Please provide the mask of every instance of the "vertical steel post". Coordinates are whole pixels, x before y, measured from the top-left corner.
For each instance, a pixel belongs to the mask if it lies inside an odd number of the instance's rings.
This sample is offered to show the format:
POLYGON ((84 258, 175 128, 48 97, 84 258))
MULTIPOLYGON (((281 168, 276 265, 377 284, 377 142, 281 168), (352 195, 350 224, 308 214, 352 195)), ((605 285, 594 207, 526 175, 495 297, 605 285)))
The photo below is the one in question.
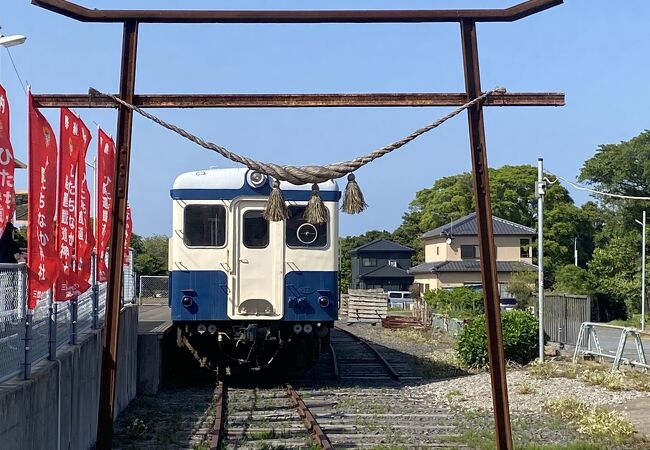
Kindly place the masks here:
POLYGON ((57 332, 57 321, 58 305, 55 303, 52 295, 50 295, 48 303, 48 360, 53 361, 56 359, 57 340, 56 336, 57 332))
MULTIPOLYGON (((497 450, 513 449, 508 400, 505 362, 501 326, 501 317, 496 266, 496 251, 494 241, 488 167, 482 105, 478 103, 467 110, 471 150, 473 187, 476 206, 481 269, 485 310, 487 325, 488 353, 492 388, 497 450)), ((476 31, 476 23, 472 20, 460 20, 466 89, 468 100, 478 97, 481 93, 479 61, 476 31)))
POLYGON ((642 219, 642 259, 641 294, 641 330, 644 331, 645 327, 645 307, 646 299, 645 301, 646 294, 645 290, 646 284, 646 212, 644 209, 642 219))
MULTIPOLYGON (((111 215, 113 226, 110 241, 111 257, 109 269, 102 360, 97 445, 97 450, 111 450, 115 408, 114 401, 117 370, 117 360, 120 302, 123 279, 123 251, 127 203, 132 123, 132 112, 121 105, 118 111, 117 134, 117 153, 115 170, 116 180, 113 191, 113 204, 111 215)), ((133 103, 135 83, 138 22, 134 20, 124 21, 119 97, 127 102, 133 103)))
POLYGON ((23 265, 20 272, 21 274, 21 292, 23 316, 25 319, 24 352, 24 365, 23 378, 26 380, 31 377, 31 347, 32 335, 31 337, 33 314, 32 310, 28 309, 27 286, 27 268, 23 265))
POLYGON ((78 341, 77 337, 78 327, 77 329, 78 315, 78 298, 74 296, 68 303, 69 310, 71 319, 70 328, 70 336, 69 343, 72 345, 77 345, 78 341))
POLYGON ((24 368, 23 379, 27 380, 31 378, 31 353, 32 331, 33 310, 29 310, 25 317, 25 324, 24 347, 24 368))
POLYGON ((536 193, 538 204, 538 293, 538 341, 539 361, 544 362, 544 284, 544 269, 543 230, 543 203, 546 185, 543 180, 543 158, 538 158, 538 176, 536 188, 536 193))
POLYGON ((97 330, 99 327, 99 291, 97 281, 97 255, 94 251, 91 255, 91 278, 92 300, 92 329, 97 330))

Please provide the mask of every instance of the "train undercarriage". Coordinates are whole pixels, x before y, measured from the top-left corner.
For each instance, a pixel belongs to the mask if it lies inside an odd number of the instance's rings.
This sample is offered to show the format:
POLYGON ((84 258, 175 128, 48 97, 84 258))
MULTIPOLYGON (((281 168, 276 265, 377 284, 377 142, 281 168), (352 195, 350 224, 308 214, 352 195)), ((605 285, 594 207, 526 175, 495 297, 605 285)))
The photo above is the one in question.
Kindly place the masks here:
POLYGON ((238 370, 257 371, 277 369, 298 369, 310 367, 328 347, 330 332, 334 322, 266 322, 221 321, 217 322, 184 322, 176 323, 177 345, 190 351, 201 366, 223 373, 238 370))

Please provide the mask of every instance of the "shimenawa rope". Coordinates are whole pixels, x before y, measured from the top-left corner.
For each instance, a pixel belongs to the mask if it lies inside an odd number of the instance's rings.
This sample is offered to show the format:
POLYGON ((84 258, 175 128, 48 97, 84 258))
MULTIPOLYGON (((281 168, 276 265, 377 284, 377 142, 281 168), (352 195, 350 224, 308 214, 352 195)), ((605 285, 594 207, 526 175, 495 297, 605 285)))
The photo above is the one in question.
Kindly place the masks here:
MULTIPOLYGON (((206 141, 199 137, 111 94, 101 92, 91 87, 88 92, 92 96, 104 96, 125 107, 184 137, 202 147, 216 152, 222 156, 234 162, 240 163, 251 169, 272 177, 277 180, 286 181, 295 185, 312 184, 312 198, 305 213, 305 218, 314 220, 317 224, 322 218, 323 204, 318 193, 317 184, 342 177, 348 174, 348 184, 346 188, 346 194, 341 209, 345 212, 351 214, 359 213, 367 207, 360 189, 354 178, 352 172, 381 157, 401 147, 459 114, 466 109, 482 101, 489 96, 495 93, 502 94, 506 92, 505 88, 496 88, 475 98, 428 125, 418 129, 401 139, 363 156, 351 160, 320 166, 293 166, 262 162, 234 153, 219 145, 206 141)), ((268 201, 265 216, 269 220, 277 221, 284 220, 288 215, 285 202, 279 187, 279 183, 274 183, 271 195, 274 201, 268 201)))

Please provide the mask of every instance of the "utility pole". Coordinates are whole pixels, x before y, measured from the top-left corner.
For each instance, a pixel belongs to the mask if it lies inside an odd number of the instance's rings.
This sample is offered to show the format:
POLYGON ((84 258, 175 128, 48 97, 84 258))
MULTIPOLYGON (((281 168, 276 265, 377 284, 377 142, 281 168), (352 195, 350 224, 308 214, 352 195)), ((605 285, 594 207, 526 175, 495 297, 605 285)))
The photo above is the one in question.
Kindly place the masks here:
POLYGON ((543 158, 538 158, 538 177, 536 185, 536 195, 538 202, 538 303, 539 339, 538 343, 539 347, 539 361, 544 362, 544 337, 543 318, 544 296, 544 281, 543 258, 543 198, 546 191, 546 184, 543 178, 543 158))
POLYGON ((576 267, 578 267, 578 258, 577 241, 577 237, 574 237, 574 262, 576 267))
POLYGON ((642 226, 642 250, 641 252, 642 256, 641 267, 642 265, 641 284, 641 330, 644 331, 645 325, 645 285, 646 277, 645 273, 646 265, 646 212, 644 209, 642 217, 642 222, 635 219, 635 221, 642 226))

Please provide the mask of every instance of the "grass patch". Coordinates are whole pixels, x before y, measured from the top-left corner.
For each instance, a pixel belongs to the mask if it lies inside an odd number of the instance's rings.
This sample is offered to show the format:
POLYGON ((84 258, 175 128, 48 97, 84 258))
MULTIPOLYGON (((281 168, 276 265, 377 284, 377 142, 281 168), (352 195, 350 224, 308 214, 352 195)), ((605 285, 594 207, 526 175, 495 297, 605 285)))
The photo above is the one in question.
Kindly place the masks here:
POLYGON ((546 403, 545 410, 551 414, 561 418, 570 422, 576 426, 578 433, 588 436, 602 438, 620 442, 632 436, 635 432, 632 424, 619 413, 614 411, 609 411, 601 407, 593 407, 571 398, 560 398, 546 403))
POLYGON ((602 386, 613 391, 621 391, 629 389, 625 382, 623 372, 610 372, 594 369, 586 369, 577 377, 582 381, 591 385, 602 386))
POLYGON ((535 391, 531 384, 527 383, 524 383, 517 388, 517 392, 522 395, 527 395, 535 393, 535 391))

